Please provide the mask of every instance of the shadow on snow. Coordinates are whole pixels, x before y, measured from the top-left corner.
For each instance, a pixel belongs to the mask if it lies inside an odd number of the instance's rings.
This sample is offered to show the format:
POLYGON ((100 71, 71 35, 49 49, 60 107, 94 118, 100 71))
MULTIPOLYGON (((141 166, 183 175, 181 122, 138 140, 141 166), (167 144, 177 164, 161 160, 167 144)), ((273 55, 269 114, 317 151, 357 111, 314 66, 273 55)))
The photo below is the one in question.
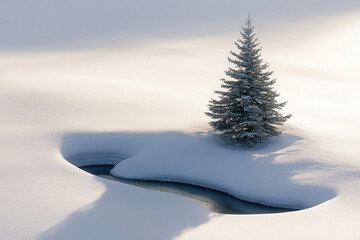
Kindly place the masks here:
MULTIPOLYGON (((295 174, 309 168, 319 167, 319 163, 312 162, 309 158, 294 162, 274 163, 276 158, 286 153, 285 149, 304 139, 294 135, 286 134, 276 139, 276 143, 271 143, 263 149, 250 150, 226 148, 216 143, 212 137, 205 133, 161 132, 116 132, 114 133, 71 133, 64 136, 61 153, 65 159, 70 160, 75 156, 107 154, 118 155, 131 161, 134 156, 160 152, 165 148, 170 153, 174 150, 182 151, 182 145, 186 145, 185 157, 200 158, 203 151, 209 151, 210 158, 218 158, 226 152, 227 156, 232 157, 240 152, 242 157, 228 174, 246 175, 236 185, 244 184, 242 195, 232 194, 237 197, 247 200, 256 200, 261 203, 261 194, 275 190, 284 198, 289 197, 294 199, 302 197, 313 204, 305 206, 301 199, 293 204, 303 208, 315 206, 336 196, 334 190, 321 186, 299 185, 290 180, 295 174), (276 186, 276 182, 281 182, 287 191, 282 193, 276 186), (259 186, 262 193, 257 197, 255 193, 259 186), (262 176, 263 181, 255 181, 256 176, 262 176), (246 184, 248 184, 253 189, 247 189, 246 184), (249 198, 247 197, 249 193, 254 194, 249 198), (259 174, 249 178, 251 174, 259 174), (262 159, 262 155, 267 157, 262 159), (211 149, 215 149, 213 153, 211 149)), ((191 201, 185 201, 180 197, 174 195, 141 189, 124 184, 119 184, 96 178, 108 187, 106 192, 94 203, 73 213, 62 222, 42 234, 39 239, 63 239, 67 237, 90 239, 110 238, 129 239, 140 239, 150 235, 152 239, 172 239, 186 229, 198 226, 208 221, 210 217, 210 212, 191 201)), ((227 188, 228 184, 225 180, 224 185, 216 185, 212 188, 225 192, 233 193, 235 189, 227 188)), ((198 185, 212 185, 212 183, 203 183, 199 180, 198 185)), ((275 197, 274 202, 280 200, 275 197)), ((166 154, 161 157, 170 157, 166 154)), ((225 163, 226 159, 220 159, 225 163)), ((212 174, 211 169, 208 174, 212 174)))

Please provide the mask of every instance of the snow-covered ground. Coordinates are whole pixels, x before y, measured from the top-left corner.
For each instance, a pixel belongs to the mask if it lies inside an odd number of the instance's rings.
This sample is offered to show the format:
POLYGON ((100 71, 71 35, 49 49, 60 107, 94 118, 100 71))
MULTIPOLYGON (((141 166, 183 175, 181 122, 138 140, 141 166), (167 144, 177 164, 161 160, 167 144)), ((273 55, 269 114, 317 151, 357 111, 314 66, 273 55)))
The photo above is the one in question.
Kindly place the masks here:
POLYGON ((302 208, 314 206, 335 196, 334 191, 325 187, 314 187, 314 185, 327 186, 319 181, 312 185, 307 178, 307 184, 301 184, 305 180, 300 174, 310 170, 321 170, 324 166, 319 164, 316 160, 311 159, 307 150, 308 142, 304 144, 302 138, 295 135, 287 134, 277 139, 272 139, 277 142, 270 144, 267 148, 255 151, 230 149, 215 143, 212 137, 202 133, 190 134, 177 133, 163 133, 150 135, 149 143, 142 149, 140 154, 126 160, 117 165, 111 172, 114 176, 150 180, 159 180, 183 182, 217 189, 231 194, 242 199, 281 207, 302 208))
MULTIPOLYGON (((59 16, 54 6, 43 5, 47 1, 35 1, 30 5, 15 6, 11 1, 3 1, 0 6, 4 20, 0 24, 6 38, 0 39, 0 167, 0 238, 5 240, 24 239, 207 239, 360 239, 360 205, 360 167, 359 132, 360 108, 358 62, 360 35, 359 5, 349 0, 340 7, 333 1, 318 1, 326 4, 309 7, 305 4, 289 5, 284 1, 276 1, 269 11, 255 11, 258 5, 249 4, 249 8, 260 16, 254 18, 255 29, 263 47, 263 58, 269 62, 277 80, 276 89, 288 104, 284 112, 294 114, 286 126, 286 133, 261 150, 249 151, 220 147, 208 134, 206 111, 208 100, 215 97, 214 90, 219 88, 223 71, 229 66, 227 60, 228 53, 238 35, 233 28, 238 28, 247 14, 247 9, 242 16, 230 10, 230 16, 214 2, 205 7, 222 12, 215 17, 205 14, 182 21, 181 15, 174 14, 179 6, 191 17, 201 8, 202 4, 183 1, 185 5, 170 7, 162 1, 155 1, 150 10, 159 13, 161 4, 172 10, 153 19, 150 15, 134 22, 132 29, 121 21, 120 27, 127 35, 141 38, 136 43, 128 44, 130 37, 122 41, 120 31, 112 32, 116 27, 110 17, 106 17, 89 25, 76 20, 77 12, 67 12, 69 18, 59 16), (244 198, 272 204, 311 207, 301 211, 280 214, 260 215, 221 215, 212 213, 190 200, 171 194, 142 189, 95 177, 77 168, 64 159, 72 156, 90 152, 116 153, 128 159, 118 165, 112 173, 127 177, 173 179, 198 183, 227 191, 244 198), (93 40, 80 48, 71 48, 71 42, 80 42, 85 39, 93 40), (228 28, 204 34, 212 21, 216 30, 227 24, 228 28), (107 34, 115 42, 95 38, 107 34), (167 26, 159 23, 171 17, 167 26), (195 12, 186 12, 191 4, 195 12), (278 11, 278 17, 272 17, 272 11, 278 11), (169 37, 165 34, 174 25, 169 37), (62 31, 70 34, 62 36, 62 31)), ((116 7, 96 9, 94 1, 89 1, 86 19, 93 15, 89 8, 104 16, 114 16, 116 7)), ((69 4, 72 9, 83 9, 83 5, 69 4)), ((145 8, 136 14, 148 13, 145 8)), ((234 1, 227 1, 225 5, 229 7, 234 1)), ((126 7, 122 12, 132 14, 126 7)), ((111 5, 116 5, 115 1, 107 1, 111 5)))

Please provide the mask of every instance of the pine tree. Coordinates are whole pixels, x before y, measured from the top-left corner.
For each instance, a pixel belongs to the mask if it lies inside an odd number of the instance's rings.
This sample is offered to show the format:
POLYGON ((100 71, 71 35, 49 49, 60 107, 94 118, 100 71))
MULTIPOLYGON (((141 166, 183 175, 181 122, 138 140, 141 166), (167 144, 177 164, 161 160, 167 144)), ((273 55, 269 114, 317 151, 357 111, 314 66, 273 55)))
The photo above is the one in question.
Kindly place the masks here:
POLYGON ((229 80, 221 79, 223 91, 214 91, 219 95, 219 100, 211 100, 209 106, 210 111, 205 113, 213 119, 209 124, 215 130, 215 134, 227 143, 235 145, 242 145, 250 148, 267 141, 270 137, 280 135, 282 131, 278 128, 292 115, 283 116, 278 111, 285 106, 286 102, 278 103, 275 97, 279 96, 272 86, 275 82, 275 79, 271 79, 272 72, 266 70, 269 64, 263 64, 260 53, 261 49, 253 31, 254 27, 252 25, 251 18, 247 17, 246 24, 241 30, 242 39, 237 40, 235 44, 239 52, 230 52, 233 58, 227 58, 235 67, 230 68, 224 73, 230 78, 229 80))

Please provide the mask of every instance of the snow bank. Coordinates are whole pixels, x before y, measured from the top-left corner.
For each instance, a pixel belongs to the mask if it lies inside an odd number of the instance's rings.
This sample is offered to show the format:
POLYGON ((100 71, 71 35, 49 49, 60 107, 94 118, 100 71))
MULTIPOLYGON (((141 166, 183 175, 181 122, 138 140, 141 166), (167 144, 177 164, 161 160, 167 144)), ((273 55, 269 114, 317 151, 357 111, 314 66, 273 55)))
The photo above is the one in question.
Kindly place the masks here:
MULTIPOLYGON (((115 176, 126 178, 149 180, 174 181, 204 186, 226 192, 236 197, 255 202, 281 207, 304 208, 314 206, 334 197, 335 191, 326 187, 297 183, 293 176, 316 166, 311 160, 306 158, 306 140, 298 135, 286 134, 276 139, 266 147, 259 150, 233 149, 222 146, 215 142, 213 138, 205 133, 195 133, 189 134, 178 132, 164 133, 156 133, 146 137, 149 141, 140 153, 118 164, 111 172, 115 176), (285 160, 278 163, 279 159, 285 160)), ((138 135, 138 140, 142 139, 142 135, 138 135)))
MULTIPOLYGON (((100 32, 92 29, 110 30, 123 40, 123 28, 119 28, 118 11, 122 1, 110 1, 106 8, 113 7, 113 13, 101 9, 94 15, 94 5, 74 4, 66 8, 72 14, 66 15, 56 7, 39 7, 51 1, 40 0, 23 5, 14 0, 0 6, 3 30, 0 59, 0 190, 0 239, 150 239, 165 240, 242 239, 360 239, 359 222, 360 175, 359 88, 360 23, 358 10, 359 1, 348 0, 346 5, 331 0, 331 8, 337 10, 338 15, 329 10, 329 1, 324 0, 314 5, 313 1, 298 1, 296 7, 288 1, 268 2, 274 10, 253 17, 264 49, 264 59, 269 62, 277 81, 276 88, 289 103, 284 110, 294 115, 288 122, 299 130, 287 130, 287 134, 258 152, 227 149, 218 145, 207 135, 196 131, 207 131, 206 104, 214 96, 213 90, 219 88, 223 70, 228 67, 227 56, 238 34, 235 30, 239 27, 248 11, 244 8, 243 16, 233 4, 215 3, 223 6, 222 15, 210 14, 205 19, 202 11, 193 11, 193 1, 186 1, 183 6, 195 17, 201 18, 202 25, 194 24, 193 18, 186 24, 178 8, 171 8, 185 28, 197 33, 198 38, 191 34, 185 36, 172 24, 167 25, 182 38, 169 34, 161 35, 161 42, 149 40, 149 33, 159 36, 152 26, 167 24, 150 11, 131 31, 147 43, 129 46, 116 41, 112 47, 104 43, 96 50, 62 51, 45 47, 44 42, 68 46, 66 39, 74 38, 74 30, 86 38, 91 35, 98 38, 100 32), (310 206, 333 197, 335 191, 337 197, 309 209, 290 213, 250 216, 215 215, 193 202, 175 195, 141 189, 95 177, 73 166, 63 159, 89 153, 107 154, 129 158, 117 166, 118 173, 130 177, 157 177, 180 178, 221 188, 232 186, 229 191, 259 200, 310 206), (230 31, 224 34, 223 27, 218 25, 216 34, 202 35, 197 29, 207 26, 212 29, 210 22, 223 23, 230 31), (48 21, 55 11, 72 22, 73 28, 61 17, 48 21), (282 20, 268 13, 278 12, 280 6, 284 14, 282 20), (102 24, 97 21, 105 15, 110 24, 102 24), (43 51, 34 51, 33 45, 44 46, 43 51), (223 18, 233 8, 233 18, 223 18), (290 21, 296 11, 299 22, 290 21), (85 20, 93 21, 96 14, 97 27, 85 20), (318 19, 320 9, 326 14, 318 19), (228 164, 233 165, 232 169, 224 169, 228 164), (26 31, 21 32, 19 22, 26 31), (147 168, 150 176, 144 176, 147 168), (27 37, 18 37, 19 32, 27 37), (349 14, 344 8, 354 12, 349 14)), ((167 15, 169 9, 159 1, 152 6, 167 15)), ((248 2, 259 14, 262 4, 248 2)), ((132 11, 138 11, 140 4, 134 1, 132 11)), ((216 7, 207 5, 214 13, 220 10, 216 7)), ((203 9, 204 4, 199 2, 198 9, 203 9)))

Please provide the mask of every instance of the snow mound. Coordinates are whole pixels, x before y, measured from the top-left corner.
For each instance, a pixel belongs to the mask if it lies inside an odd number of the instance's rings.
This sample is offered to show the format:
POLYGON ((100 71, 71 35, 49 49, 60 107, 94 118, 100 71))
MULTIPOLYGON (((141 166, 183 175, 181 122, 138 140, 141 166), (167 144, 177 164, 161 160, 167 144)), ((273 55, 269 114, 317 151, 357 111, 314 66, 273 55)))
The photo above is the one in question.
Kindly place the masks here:
MULTIPOLYGON (((250 150, 225 147, 216 142, 214 138, 208 134, 203 132, 191 133, 178 132, 138 133, 88 133, 70 134, 64 140, 62 152, 65 159, 80 159, 73 156, 94 152, 99 153, 95 156, 106 156, 110 151, 112 156, 119 156, 117 165, 111 172, 114 176, 133 179, 171 181, 194 184, 226 192, 236 197, 250 201, 279 207, 304 208, 315 206, 336 196, 334 190, 318 184, 314 181, 300 181, 298 176, 308 171, 323 167, 306 153, 306 148, 309 144, 307 140, 299 135, 287 133, 275 139, 264 148, 255 150, 250 150), (124 160, 120 162, 125 156, 129 156, 124 160)), ((95 158, 96 164, 100 164, 101 158, 95 158)))

